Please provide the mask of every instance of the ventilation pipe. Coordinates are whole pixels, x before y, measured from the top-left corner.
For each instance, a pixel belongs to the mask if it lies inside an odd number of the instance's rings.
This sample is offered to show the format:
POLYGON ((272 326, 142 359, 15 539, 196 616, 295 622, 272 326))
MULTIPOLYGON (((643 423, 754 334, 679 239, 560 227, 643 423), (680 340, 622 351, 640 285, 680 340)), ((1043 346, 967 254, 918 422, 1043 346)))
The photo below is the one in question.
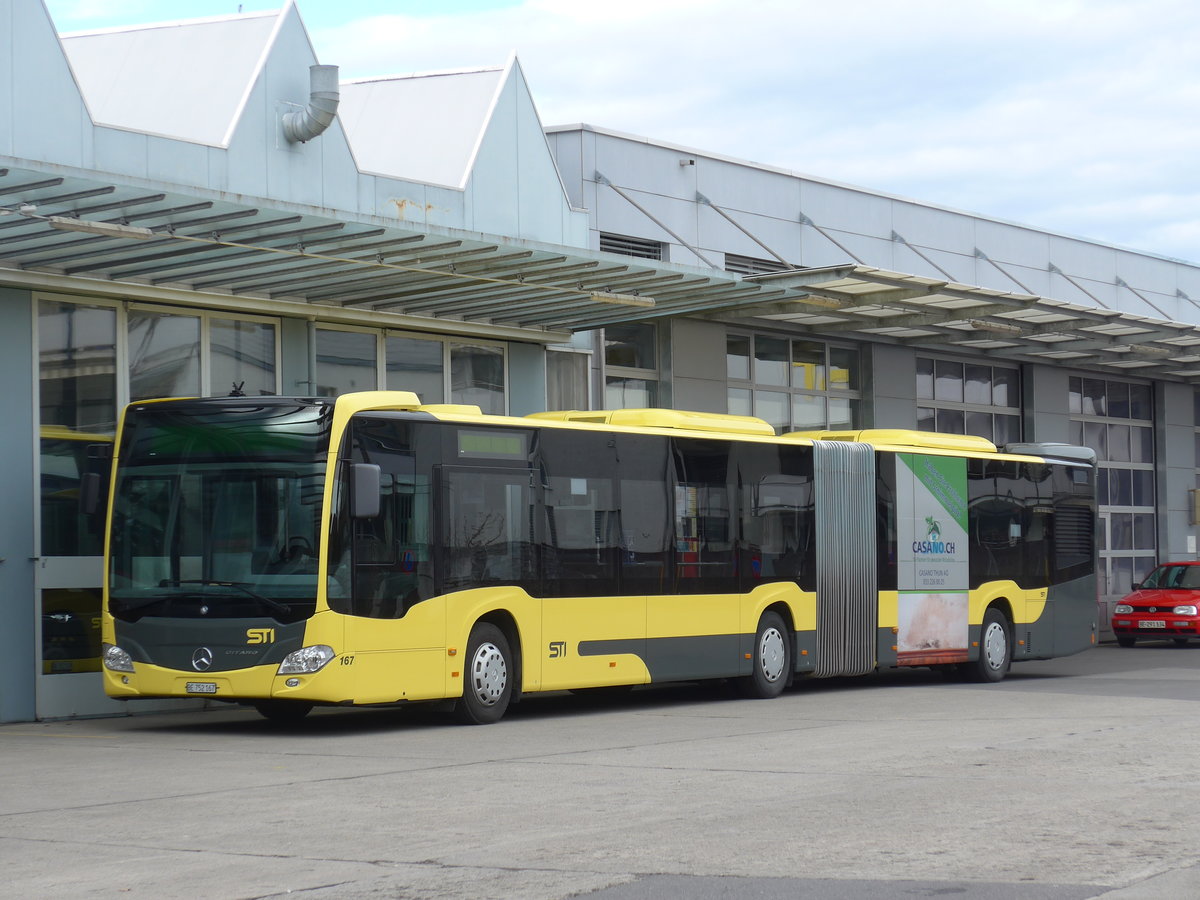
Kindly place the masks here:
POLYGON ((310 69, 310 103, 304 110, 288 112, 283 115, 282 122, 285 137, 290 142, 306 142, 324 132, 334 120, 339 103, 338 67, 331 65, 312 65, 310 69))

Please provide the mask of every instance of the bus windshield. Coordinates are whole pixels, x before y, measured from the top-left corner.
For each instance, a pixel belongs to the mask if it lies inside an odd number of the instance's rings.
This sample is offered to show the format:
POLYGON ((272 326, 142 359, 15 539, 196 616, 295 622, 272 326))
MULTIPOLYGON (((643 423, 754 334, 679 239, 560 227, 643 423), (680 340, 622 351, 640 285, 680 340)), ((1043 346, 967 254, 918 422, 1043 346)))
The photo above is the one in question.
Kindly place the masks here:
POLYGON ((332 406, 243 399, 220 404, 152 403, 129 408, 121 444, 119 481, 114 485, 109 570, 109 612, 128 622, 147 616, 232 618, 270 616, 284 623, 305 618, 314 612, 317 592, 317 560, 332 406))

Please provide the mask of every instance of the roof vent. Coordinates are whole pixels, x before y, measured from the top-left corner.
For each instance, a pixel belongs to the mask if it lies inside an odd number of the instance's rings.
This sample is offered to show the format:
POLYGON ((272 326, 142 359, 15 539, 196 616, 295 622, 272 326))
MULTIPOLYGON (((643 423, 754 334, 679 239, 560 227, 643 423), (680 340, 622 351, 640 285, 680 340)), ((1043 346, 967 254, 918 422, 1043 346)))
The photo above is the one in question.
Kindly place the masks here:
POLYGON ((334 120, 339 104, 339 95, 338 67, 330 65, 312 65, 310 69, 310 101, 308 107, 302 110, 285 113, 282 119, 285 138, 291 143, 306 142, 324 132, 334 120))

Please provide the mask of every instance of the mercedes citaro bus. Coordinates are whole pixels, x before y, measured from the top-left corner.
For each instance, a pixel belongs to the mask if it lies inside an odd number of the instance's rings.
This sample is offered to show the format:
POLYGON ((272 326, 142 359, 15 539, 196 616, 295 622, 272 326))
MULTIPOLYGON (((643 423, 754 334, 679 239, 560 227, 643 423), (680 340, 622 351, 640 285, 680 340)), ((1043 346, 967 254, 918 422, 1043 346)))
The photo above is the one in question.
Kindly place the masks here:
POLYGON ((551 412, 524 417, 485 416, 472 406, 424 405, 409 392, 366 392, 331 398, 232 398, 149 401, 127 407, 117 436, 106 542, 107 573, 102 622, 104 684, 119 699, 188 697, 253 705, 267 718, 299 718, 316 705, 368 706, 448 700, 465 723, 495 723, 511 705, 530 693, 728 678, 750 697, 773 698, 796 679, 860 674, 896 666, 931 666, 982 681, 1001 680, 1013 662, 1075 653, 1096 642, 1094 457, 1089 449, 1057 444, 996 446, 981 438, 897 430, 777 433, 762 419, 661 409, 551 412))

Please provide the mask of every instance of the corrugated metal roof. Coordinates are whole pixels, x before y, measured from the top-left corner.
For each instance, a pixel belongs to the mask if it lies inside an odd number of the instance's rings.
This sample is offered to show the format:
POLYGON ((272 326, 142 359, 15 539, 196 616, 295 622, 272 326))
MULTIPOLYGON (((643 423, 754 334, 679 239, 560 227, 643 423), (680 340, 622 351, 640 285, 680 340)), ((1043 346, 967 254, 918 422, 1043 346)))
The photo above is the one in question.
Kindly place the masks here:
POLYGON ((458 188, 463 186, 470 172, 470 164, 484 132, 506 69, 498 67, 468 71, 435 73, 346 82, 341 84, 341 103, 338 115, 360 171, 458 188))
POLYGON ((623 322, 690 316, 745 324, 751 316, 787 323, 790 330, 827 337, 843 334, 926 348, 944 347, 1000 360, 1024 360, 1113 371, 1123 369, 1174 380, 1200 382, 1200 327, 851 264, 751 276, 475 233, 373 220, 344 221, 304 208, 254 206, 229 200, 151 190, 95 177, 12 166, 0 169, 0 284, 35 286, 146 297, 146 289, 174 292, 175 299, 209 305, 241 301, 241 307, 379 325, 403 316, 430 330, 494 330, 497 335, 551 341, 563 334, 623 322))
POLYGON ((216 146, 225 146, 249 88, 252 84, 282 12, 272 12, 202 20, 193 20, 61 36, 61 42, 93 120, 99 124, 216 146))

